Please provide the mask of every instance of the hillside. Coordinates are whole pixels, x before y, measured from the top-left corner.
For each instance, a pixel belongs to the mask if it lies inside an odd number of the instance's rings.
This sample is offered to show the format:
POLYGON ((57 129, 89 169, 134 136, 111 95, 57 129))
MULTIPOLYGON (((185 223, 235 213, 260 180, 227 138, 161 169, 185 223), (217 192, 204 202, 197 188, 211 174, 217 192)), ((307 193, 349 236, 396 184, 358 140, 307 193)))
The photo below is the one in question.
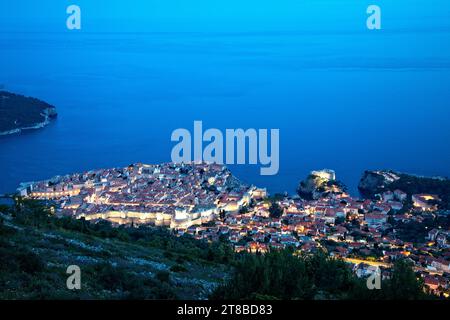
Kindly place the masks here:
POLYGON ((394 268, 391 279, 382 283, 382 290, 371 291, 367 289, 365 279, 358 279, 344 261, 332 258, 324 252, 319 251, 312 255, 298 255, 289 249, 270 252, 264 255, 240 253, 236 255, 226 242, 218 241, 210 243, 187 236, 176 237, 166 229, 151 227, 113 227, 105 221, 94 224, 84 220, 75 220, 71 218, 55 218, 50 208, 38 202, 19 198, 13 206, 0 206, 0 300, 5 299, 166 299, 285 299, 422 299, 430 297, 423 294, 423 288, 410 266, 400 260, 398 266, 394 268), (81 290, 70 290, 66 288, 67 266, 76 265, 81 268, 81 290))
POLYGON ((358 186, 359 191, 366 197, 372 197, 376 194, 388 191, 393 191, 398 189, 408 194, 409 197, 414 194, 419 194, 424 193, 437 195, 442 200, 439 204, 439 208, 447 210, 450 209, 450 179, 439 177, 425 177, 391 171, 365 171, 363 174, 358 186))
MULTIPOLYGON (((108 223, 93 225, 86 222, 69 219, 57 219, 42 213, 38 206, 26 204, 27 208, 12 214, 0 214, 0 299, 175 299, 205 299, 228 273, 230 268, 221 263, 222 259, 220 245, 212 246, 187 237, 177 238, 160 229, 133 228, 123 229, 112 228, 108 223), (81 290, 68 290, 66 286, 67 277, 66 270, 69 265, 78 265, 81 269, 81 290)), ((4 206, 0 211, 9 212, 4 206)))
POLYGON ((57 114, 55 107, 37 99, 4 91, 0 91, 0 135, 3 135, 18 132, 25 129, 30 129, 39 128, 45 126, 51 118, 55 118, 57 114))

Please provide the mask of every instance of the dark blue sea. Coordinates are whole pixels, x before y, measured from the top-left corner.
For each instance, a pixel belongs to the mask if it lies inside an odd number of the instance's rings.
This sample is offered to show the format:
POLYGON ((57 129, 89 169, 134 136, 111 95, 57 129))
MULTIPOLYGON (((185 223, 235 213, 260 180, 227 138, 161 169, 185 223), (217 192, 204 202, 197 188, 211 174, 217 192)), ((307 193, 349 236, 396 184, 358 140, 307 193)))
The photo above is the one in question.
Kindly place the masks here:
POLYGON ((0 138, 0 193, 14 191, 20 182, 44 179, 57 175, 99 168, 123 166, 136 162, 157 163, 170 161, 172 130, 179 128, 193 129, 193 120, 202 120, 205 128, 280 128, 280 172, 274 176, 259 176, 259 166, 231 166, 233 173, 244 181, 268 188, 272 192, 294 192, 298 182, 314 169, 330 168, 336 170, 337 176, 354 192, 362 172, 367 169, 391 169, 425 175, 450 175, 449 121, 450 115, 450 30, 399 30, 393 31, 367 32, 305 32, 105 33, 19 33, 0 33, 0 83, 8 90, 42 99, 56 106, 59 114, 58 119, 46 128, 0 138))

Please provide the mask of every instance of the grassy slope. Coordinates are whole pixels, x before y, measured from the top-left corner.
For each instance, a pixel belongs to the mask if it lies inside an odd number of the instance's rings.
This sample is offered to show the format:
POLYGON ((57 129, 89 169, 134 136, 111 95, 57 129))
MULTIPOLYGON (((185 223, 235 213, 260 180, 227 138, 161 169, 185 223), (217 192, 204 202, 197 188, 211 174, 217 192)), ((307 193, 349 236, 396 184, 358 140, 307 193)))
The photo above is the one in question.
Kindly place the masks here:
POLYGON ((168 258, 167 251, 113 239, 106 239, 65 230, 45 230, 21 226, 9 221, 2 228, 0 232, 0 299, 55 298, 107 299, 138 298, 156 298, 169 299, 173 298, 204 299, 229 270, 224 265, 191 259, 187 260, 172 252, 168 258), (82 289, 78 291, 71 291, 66 288, 66 268, 73 264, 81 267, 82 289), (181 266, 188 271, 174 272, 169 270, 175 265, 181 266))
POLYGON ((311 255, 293 256, 291 250, 277 251, 265 255, 235 254, 227 243, 220 241, 209 243, 197 240, 189 236, 176 237, 167 229, 141 226, 137 228, 123 227, 114 228, 106 220, 94 224, 82 219, 78 220, 67 217, 56 218, 45 204, 31 200, 18 198, 13 206, 0 206, 0 242, 0 299, 204 299, 210 297, 217 299, 269 298, 274 299, 425 299, 423 295, 422 285, 407 262, 399 261, 392 274, 392 279, 382 283, 383 290, 368 291, 364 279, 357 279, 343 261, 332 259, 322 252, 311 255), (82 289, 78 292, 66 289, 67 267, 74 264, 81 268, 82 289), (219 283, 225 284, 214 291, 219 283))

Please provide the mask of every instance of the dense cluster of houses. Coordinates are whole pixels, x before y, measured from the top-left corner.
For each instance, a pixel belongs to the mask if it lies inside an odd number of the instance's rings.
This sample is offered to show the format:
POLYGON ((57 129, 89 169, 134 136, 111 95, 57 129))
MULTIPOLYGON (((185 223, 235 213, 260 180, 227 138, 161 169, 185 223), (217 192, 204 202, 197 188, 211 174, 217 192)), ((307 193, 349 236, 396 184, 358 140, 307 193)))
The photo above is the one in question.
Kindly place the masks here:
POLYGON ((447 241, 450 235, 450 230, 432 229, 420 243, 404 242, 397 236, 396 223, 422 222, 425 218, 449 214, 446 212, 432 211, 430 204, 439 199, 433 195, 414 195, 413 199, 423 199, 421 203, 413 200, 412 206, 407 206, 408 195, 400 190, 386 192, 380 195, 379 200, 357 199, 346 194, 336 195, 316 200, 304 200, 297 197, 287 197, 273 201, 284 211, 280 217, 274 217, 271 213, 271 201, 262 198, 253 200, 250 206, 229 213, 222 219, 206 225, 177 229, 177 234, 189 234, 198 239, 205 239, 209 241, 216 241, 222 238, 228 239, 233 245, 236 252, 244 251, 265 253, 270 250, 285 248, 289 246, 295 248, 298 252, 307 253, 325 249, 330 255, 343 259, 352 265, 357 275, 364 276, 378 270, 384 278, 389 277, 391 266, 396 259, 403 258, 408 259, 414 265, 414 269, 431 291, 448 296, 450 289, 450 246, 447 241))
POLYGON ((58 176, 45 181, 22 184, 18 191, 23 196, 37 199, 50 200, 57 206, 57 215, 74 217, 94 221, 101 220, 108 220, 115 224, 152 224, 174 228, 188 227, 192 225, 199 225, 216 220, 221 212, 231 212, 248 204, 252 196, 260 191, 254 187, 245 186, 232 176, 229 170, 223 165, 201 163, 183 164, 166 163, 159 165, 136 164, 123 168, 105 169, 63 176, 58 176))
POLYGON ((428 289, 436 293, 448 296, 450 275, 450 246, 448 242, 450 231, 438 227, 434 228, 419 242, 408 242, 401 239, 396 228, 397 224, 420 223, 426 219, 449 214, 438 210, 437 205, 440 199, 433 194, 418 194, 409 196, 401 190, 387 191, 379 195, 377 200, 355 198, 345 193, 329 194, 313 201, 289 196, 268 198, 265 189, 246 186, 236 180, 225 166, 205 163, 177 164, 168 163, 159 165, 136 164, 123 168, 106 169, 58 177, 42 182, 22 184, 18 191, 25 197, 49 200, 56 204, 57 214, 95 221, 105 219, 117 224, 151 224, 169 226, 178 235, 189 234, 198 239, 209 241, 228 240, 237 252, 245 251, 264 253, 268 251, 290 247, 302 253, 325 250, 332 256, 343 259, 352 265, 357 275, 365 276, 376 268, 380 270, 383 277, 389 277, 389 270, 395 260, 401 258, 410 260, 416 272, 423 280, 428 289))

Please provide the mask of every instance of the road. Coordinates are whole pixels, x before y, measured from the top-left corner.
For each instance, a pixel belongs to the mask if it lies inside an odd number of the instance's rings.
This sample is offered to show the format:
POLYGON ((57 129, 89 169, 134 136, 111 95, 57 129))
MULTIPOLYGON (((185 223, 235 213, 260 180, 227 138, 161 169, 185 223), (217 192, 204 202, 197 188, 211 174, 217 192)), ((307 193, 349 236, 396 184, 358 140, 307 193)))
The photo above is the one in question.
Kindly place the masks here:
POLYGON ((349 263, 358 264, 363 263, 371 266, 388 268, 392 267, 392 264, 376 261, 370 261, 361 259, 349 258, 344 258, 344 262, 345 261, 349 263))

